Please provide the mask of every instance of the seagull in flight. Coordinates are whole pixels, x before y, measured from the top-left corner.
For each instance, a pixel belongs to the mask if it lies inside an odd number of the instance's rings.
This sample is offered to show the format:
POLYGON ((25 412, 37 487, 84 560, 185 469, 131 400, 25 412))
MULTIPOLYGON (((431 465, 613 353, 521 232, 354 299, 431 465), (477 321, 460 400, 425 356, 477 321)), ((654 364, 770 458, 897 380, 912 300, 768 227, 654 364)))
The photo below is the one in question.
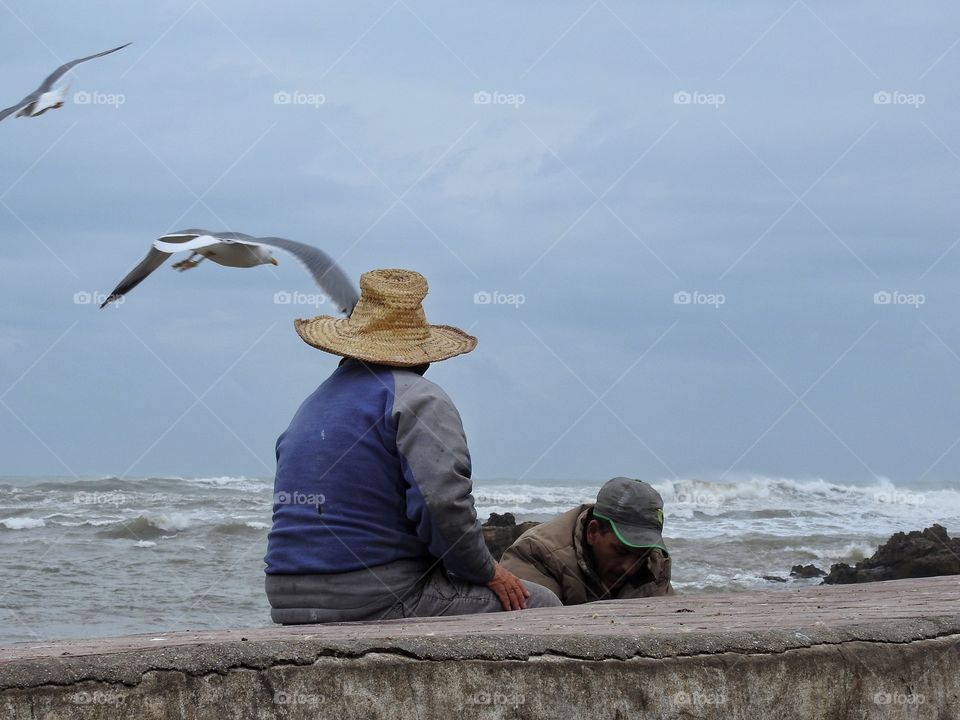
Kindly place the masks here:
POLYGON ((25 97, 18 103, 0 111, 0 122, 15 113, 15 117, 37 117, 52 109, 62 108, 67 93, 70 85, 64 85, 54 89, 54 84, 64 75, 78 64, 113 53, 132 44, 127 44, 99 53, 67 62, 59 67, 44 80, 40 87, 25 97))
POLYGON ((100 307, 104 307, 128 293, 165 262, 171 254, 181 251, 191 251, 189 257, 174 264, 172 268, 183 271, 193 268, 205 259, 229 267, 247 268, 266 264, 279 265, 270 248, 279 248, 291 254, 304 265, 320 288, 345 315, 349 316, 360 296, 354 283, 328 254, 314 246, 278 237, 257 237, 237 232, 213 232, 201 229, 189 229, 164 235, 154 241, 145 258, 123 278, 100 307))

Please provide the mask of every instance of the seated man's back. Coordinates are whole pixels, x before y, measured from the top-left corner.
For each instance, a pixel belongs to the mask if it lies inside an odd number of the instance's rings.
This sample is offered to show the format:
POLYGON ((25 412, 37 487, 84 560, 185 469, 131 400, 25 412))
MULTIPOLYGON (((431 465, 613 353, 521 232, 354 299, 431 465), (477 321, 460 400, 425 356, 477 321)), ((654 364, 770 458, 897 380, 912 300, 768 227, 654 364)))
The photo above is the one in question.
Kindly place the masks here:
POLYGON ((454 511, 457 495, 469 493, 469 457, 459 435, 459 417, 443 390, 413 370, 372 365, 348 359, 301 406, 289 427, 278 439, 274 524, 268 540, 267 574, 325 574, 346 572, 383 565, 398 560, 443 558, 448 569, 471 582, 486 583, 493 571, 493 561, 472 529, 477 519, 469 507, 459 518, 454 511), (408 445, 404 428, 416 429, 418 422, 427 422, 446 450, 444 460, 453 467, 418 465, 415 478, 411 466, 419 461, 421 448, 408 445), (399 422, 400 413, 429 406, 432 417, 399 422), (440 517, 434 517, 428 509, 433 503, 445 509, 440 517), (442 411, 451 417, 437 417, 442 411))

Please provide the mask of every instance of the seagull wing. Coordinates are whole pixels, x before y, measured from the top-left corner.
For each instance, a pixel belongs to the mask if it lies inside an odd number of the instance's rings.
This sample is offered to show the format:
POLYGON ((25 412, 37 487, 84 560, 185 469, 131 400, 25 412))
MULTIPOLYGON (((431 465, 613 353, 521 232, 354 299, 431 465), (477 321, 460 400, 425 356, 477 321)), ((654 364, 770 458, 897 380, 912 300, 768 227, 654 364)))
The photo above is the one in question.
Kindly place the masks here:
POLYGON ((207 234, 203 234, 191 238, 169 241, 166 236, 153 242, 153 247, 162 252, 170 254, 181 251, 190 250, 194 250, 218 244, 224 241, 212 235, 207 234))
POLYGON ((200 229, 190 229, 167 234, 156 240, 145 258, 123 278, 101 306, 102 308, 130 291, 143 281, 146 277, 163 264, 169 255, 177 251, 190 249, 187 245, 199 237, 207 236, 207 231, 200 229))
POLYGON ((246 242, 249 244, 254 244, 257 239, 253 236, 243 233, 228 231, 223 232, 209 232, 205 233, 215 237, 221 240, 231 241, 246 242))
POLYGON ((169 256, 169 253, 151 247, 145 258, 125 276, 102 304, 101 309, 113 301, 118 299, 140 284, 143 280, 164 263, 169 256))
POLYGON ((16 104, 0 111, 0 123, 9 116, 28 106, 32 103, 36 101, 40 94, 39 92, 34 92, 16 104))
POLYGON ((214 232, 202 229, 188 229, 167 234, 154 241, 154 247, 171 253, 183 250, 192 250, 216 244, 220 242, 239 242, 245 244, 255 244, 254 237, 243 233, 231 232, 214 232))
POLYGON ((348 317, 359 299, 359 293, 354 283, 328 254, 314 246, 278 237, 254 237, 256 243, 278 248, 289 252, 306 267, 319 287, 340 309, 348 317))
POLYGON ((130 45, 132 43, 127 44, 89 56, 70 61, 62 65, 47 77, 41 85, 37 92, 41 93, 50 90, 56 81, 75 66, 81 63, 113 53, 130 45))
POLYGON ((153 242, 153 246, 162 252, 172 253, 184 250, 195 251, 202 248, 220 244, 237 244, 245 246, 258 247, 253 236, 241 233, 231 232, 212 232, 200 230, 194 231, 182 231, 176 234, 165 236, 153 242), (193 236, 194 232, 199 233, 193 236))

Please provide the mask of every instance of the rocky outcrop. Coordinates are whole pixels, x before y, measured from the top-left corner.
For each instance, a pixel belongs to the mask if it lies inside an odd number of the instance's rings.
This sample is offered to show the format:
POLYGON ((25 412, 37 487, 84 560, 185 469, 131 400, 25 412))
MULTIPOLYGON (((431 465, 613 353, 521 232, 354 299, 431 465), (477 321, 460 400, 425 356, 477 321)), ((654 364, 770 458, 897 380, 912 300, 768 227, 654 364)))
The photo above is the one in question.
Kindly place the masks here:
POLYGON ((922 531, 902 532, 894 534, 872 557, 862 560, 852 567, 845 563, 834 564, 829 574, 822 580, 826 584, 845 584, 960 574, 960 538, 950 538, 945 528, 938 524, 922 531))
POLYGON ((827 573, 813 564, 803 565, 798 564, 792 567, 790 573, 791 577, 807 579, 812 578, 826 576, 827 573))
POLYGON ((508 547, 527 530, 539 524, 533 521, 524 522, 518 525, 514 515, 510 513, 499 514, 491 513, 490 517, 482 527, 484 538, 488 548, 495 559, 499 560, 508 547))

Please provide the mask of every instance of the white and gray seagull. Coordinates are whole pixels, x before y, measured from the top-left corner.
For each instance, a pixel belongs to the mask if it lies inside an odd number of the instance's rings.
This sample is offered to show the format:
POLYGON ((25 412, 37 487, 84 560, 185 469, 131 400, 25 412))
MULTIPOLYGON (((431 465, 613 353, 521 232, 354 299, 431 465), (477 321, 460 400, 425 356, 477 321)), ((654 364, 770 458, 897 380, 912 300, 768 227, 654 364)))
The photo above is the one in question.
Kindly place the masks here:
POLYGON ((37 117, 52 109, 57 109, 63 106, 66 95, 69 89, 69 85, 64 85, 54 89, 54 84, 64 75, 78 64, 113 53, 132 44, 127 44, 99 53, 67 62, 59 67, 45 79, 38 89, 29 94, 18 103, 10 107, 0 111, 0 123, 9 116, 15 113, 15 117, 37 117))
POLYGON ((306 267, 319 287, 344 314, 349 316, 360 296, 354 283, 329 255, 314 246, 278 237, 258 237, 236 232, 213 232, 201 229, 189 229, 165 235, 154 241, 146 257, 124 277, 100 307, 104 307, 132 290, 176 252, 190 250, 191 256, 174 264, 172 268, 183 271, 196 267, 205 257, 223 266, 245 268, 266 264, 279 265, 269 248, 279 248, 290 253, 306 267))

